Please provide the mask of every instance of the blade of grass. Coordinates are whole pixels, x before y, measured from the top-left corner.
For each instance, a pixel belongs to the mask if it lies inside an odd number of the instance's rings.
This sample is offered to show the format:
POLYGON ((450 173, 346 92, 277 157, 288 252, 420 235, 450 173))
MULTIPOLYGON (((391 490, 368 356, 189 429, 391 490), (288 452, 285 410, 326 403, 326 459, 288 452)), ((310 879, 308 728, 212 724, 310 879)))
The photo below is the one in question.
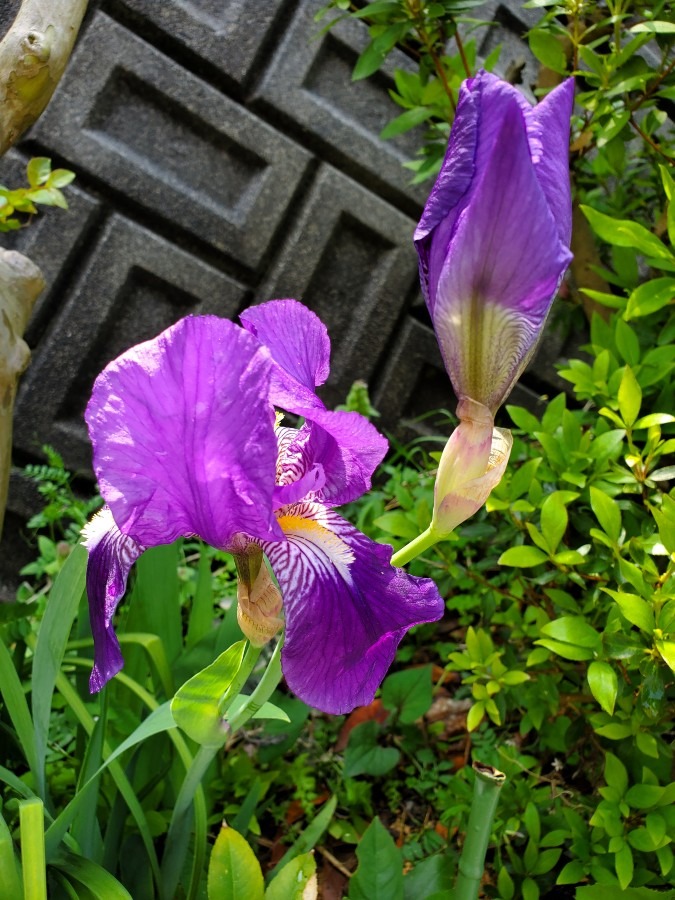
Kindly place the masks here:
POLYGON ((87 557, 87 550, 78 544, 72 551, 56 579, 50 592, 34 651, 32 679, 32 704, 36 761, 35 777, 38 795, 45 797, 45 763, 53 692, 77 609, 84 589, 87 557))
MULTIPOLYGON (((160 893, 160 897, 164 896, 161 889, 159 865, 150 829, 145 814, 132 786, 118 762, 112 762, 110 766, 110 771, 117 788, 123 796, 131 814, 135 821, 141 839, 148 855, 148 859, 160 893)), ((61 672, 55 681, 57 689, 89 736, 93 732, 95 723, 83 703, 66 677, 61 672)), ((62 839, 62 829, 51 826, 47 834, 47 852, 50 859, 57 850, 62 839)), ((104 743, 104 751, 108 757, 111 753, 110 747, 104 743)))
POLYGON ((61 853, 54 861, 54 865, 71 880, 85 887, 95 897, 105 900, 133 900, 132 896, 126 889, 112 874, 96 863, 82 856, 71 853, 61 853))
POLYGON ((99 695, 100 713, 90 738, 87 743, 76 789, 76 796, 82 796, 82 802, 72 821, 71 833, 81 849, 82 855, 97 862, 102 860, 102 839, 99 823, 97 818, 99 773, 103 757, 103 747, 107 723, 108 693, 105 687, 99 695), (92 789, 84 791, 84 787, 92 782, 92 789))
MULTIPOLYGON (((194 838, 193 861, 188 895, 188 900, 194 900, 198 895, 207 853, 207 817, 206 806, 203 789, 200 784, 193 797, 194 813, 194 838)), ((151 711, 157 710, 159 705, 153 696, 134 680, 130 678, 124 673, 118 673, 114 680, 129 689, 151 711)), ((174 728, 167 731, 167 735, 172 742, 187 772, 193 763, 193 756, 178 728, 174 728)), ((76 657, 68 660, 70 665, 92 668, 93 660, 76 657)))
MULTIPOLYGON (((134 632, 118 635, 119 642, 123 647, 127 644, 138 644, 144 649, 153 665, 157 674, 162 688, 167 698, 172 697, 175 690, 170 666, 161 639, 154 634, 134 632)), ((93 640, 89 638, 70 641, 67 646, 67 650, 76 650, 93 648, 93 640)))
POLYGON ((201 545, 195 593, 189 618, 186 645, 188 649, 193 646, 213 628, 214 611, 213 602, 213 581, 211 569, 211 560, 206 545, 201 545))
MULTIPOLYGON (((182 651, 182 626, 178 572, 180 549, 180 541, 173 544, 160 546, 147 550, 136 563, 136 581, 132 603, 135 607, 134 621, 142 623, 142 627, 135 627, 133 631, 146 632, 157 636, 163 645, 168 661, 173 662, 182 651)), ((128 633, 133 629, 124 629, 128 633)))
POLYGON ((35 781, 39 781, 37 775, 39 767, 35 741, 35 733, 28 705, 20 679, 13 662, 12 657, 4 642, 0 639, 0 690, 8 713, 27 762, 35 781))
POLYGON ((19 802, 19 811, 21 842, 21 850, 23 881, 23 894, 24 900, 47 900, 46 868, 44 834, 44 806, 42 800, 36 797, 19 802))
POLYGON ((282 870, 287 863, 296 857, 313 849, 329 826, 337 805, 337 796, 333 795, 321 810, 288 850, 267 877, 268 882, 273 879, 276 874, 282 870))
POLYGON ((22 880, 11 834, 4 819, 0 813, 0 897, 13 898, 20 898, 22 894, 22 880))

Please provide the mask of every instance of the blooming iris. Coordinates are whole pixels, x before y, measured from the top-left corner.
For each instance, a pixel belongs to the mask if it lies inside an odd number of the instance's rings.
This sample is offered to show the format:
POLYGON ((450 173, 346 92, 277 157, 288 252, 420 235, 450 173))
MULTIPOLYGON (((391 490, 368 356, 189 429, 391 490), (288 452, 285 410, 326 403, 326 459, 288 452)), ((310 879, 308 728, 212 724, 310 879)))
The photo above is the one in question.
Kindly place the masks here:
POLYGON ((96 656, 90 687, 98 691, 124 664, 111 622, 134 561, 147 548, 192 535, 234 554, 243 577, 239 593, 242 621, 251 625, 258 644, 272 635, 280 623, 280 604, 261 557, 265 552, 283 597, 286 633, 281 665, 289 687, 303 700, 328 712, 342 713, 371 700, 405 632, 414 624, 437 620, 443 613, 442 601, 432 580, 415 578, 390 565, 391 548, 370 541, 333 510, 368 490, 371 476, 386 451, 386 441, 360 414, 328 411, 314 391, 327 378, 330 346, 325 327, 315 315, 294 300, 279 300, 248 309, 241 317, 243 328, 213 316, 185 318, 149 342, 134 347, 109 364, 97 379, 85 414, 94 450, 94 467, 106 507, 87 527, 84 541, 89 551, 87 586, 96 656), (300 429, 278 427, 275 406, 305 418, 300 429))
POLYGON ((458 399, 459 434, 441 459, 433 527, 444 534, 456 526, 462 503, 475 513, 502 475, 511 448, 510 433, 492 429, 494 416, 532 356, 551 305, 569 263, 572 215, 568 163, 569 130, 574 91, 573 81, 569 78, 533 108, 513 86, 484 71, 462 85, 446 156, 415 233, 422 287, 446 366, 458 399), (461 499, 459 506, 449 499, 453 494, 461 499))

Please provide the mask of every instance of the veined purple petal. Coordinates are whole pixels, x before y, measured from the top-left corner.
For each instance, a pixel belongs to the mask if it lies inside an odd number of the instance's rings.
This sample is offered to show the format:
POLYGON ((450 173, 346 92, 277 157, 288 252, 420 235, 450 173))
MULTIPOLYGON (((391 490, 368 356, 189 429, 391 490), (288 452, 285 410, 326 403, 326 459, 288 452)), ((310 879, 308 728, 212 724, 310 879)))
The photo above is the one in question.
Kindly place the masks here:
POLYGON ((494 410, 503 401, 531 355, 558 286, 571 257, 567 248, 571 230, 571 205, 568 166, 569 125, 574 87, 571 79, 552 91, 544 101, 533 108, 514 87, 484 71, 463 84, 446 157, 415 234, 422 285, 448 371, 458 396, 469 396, 494 410))
POLYGON ((95 383, 86 418, 94 450, 94 465, 101 491, 121 531, 146 547, 171 542, 180 536, 197 534, 214 547, 227 548, 234 534, 242 531, 263 540, 281 536, 272 510, 276 451, 272 409, 269 397, 272 362, 268 351, 252 336, 228 321, 211 316, 185 318, 152 340, 132 348, 106 367, 95 383))
POLYGON ((325 483, 314 499, 331 506, 338 506, 355 500, 370 489, 373 473, 386 454, 389 443, 366 418, 356 412, 318 410, 305 413, 311 420, 306 448, 307 459, 322 465, 325 475, 325 483))
POLYGON ((273 300, 250 308, 240 315, 242 326, 270 350, 274 363, 271 400, 274 404, 293 413, 295 405, 309 408, 324 406, 315 394, 315 388, 325 382, 329 373, 330 343, 326 327, 314 313, 295 299, 273 300))
POLYGON ((130 568, 145 548, 132 539, 122 534, 117 527, 110 510, 105 506, 87 525, 83 531, 84 543, 89 552, 86 581, 91 628, 94 640, 94 650, 95 664, 90 677, 90 689, 92 693, 99 691, 124 665, 119 643, 114 632, 112 621, 116 608, 125 591, 130 568))
POLYGON ((544 193, 558 229, 560 240, 566 245, 570 244, 572 229, 572 212, 568 154, 570 123, 574 102, 574 79, 569 78, 553 90, 539 103, 527 111, 526 118, 528 140, 537 177, 544 193))
POLYGON ((443 615, 444 605, 433 580, 413 577, 390 565, 391 548, 372 542, 334 512, 314 503, 304 503, 286 510, 279 522, 288 540, 283 543, 264 543, 263 547, 281 588, 286 618, 286 636, 282 656, 282 668, 289 687, 307 703, 329 713, 342 714, 371 701, 395 654, 396 647, 408 629, 416 624, 438 620, 443 615))
POLYGON ((499 129, 491 142, 491 156, 483 161, 472 186, 470 203, 460 217, 439 278, 431 315, 444 359, 458 397, 470 397, 496 412, 532 355, 551 304, 572 255, 560 240, 558 230, 532 165, 523 117, 517 104, 511 104, 504 110, 499 129))
MULTIPOLYGON (((277 484, 288 485, 305 480, 312 469, 318 465, 323 475, 323 483, 284 502, 288 503, 308 497, 331 506, 338 506, 362 496, 370 487, 373 473, 386 454, 388 443, 367 419, 355 412, 319 410, 305 410, 302 414, 311 419, 300 430, 280 428, 279 457, 277 475, 277 484)), ((289 491, 284 496, 291 496, 289 491)))

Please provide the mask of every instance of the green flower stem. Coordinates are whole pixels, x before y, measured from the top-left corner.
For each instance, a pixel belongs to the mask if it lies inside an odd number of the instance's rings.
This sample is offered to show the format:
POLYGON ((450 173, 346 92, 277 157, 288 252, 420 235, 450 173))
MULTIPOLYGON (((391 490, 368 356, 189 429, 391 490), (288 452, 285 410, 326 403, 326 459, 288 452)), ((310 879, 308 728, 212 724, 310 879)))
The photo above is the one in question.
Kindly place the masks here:
POLYGON ((224 693, 218 706, 220 716, 224 715, 231 702, 241 691, 252 672, 259 658, 261 651, 261 647, 255 647, 249 641, 240 667, 232 682, 224 693))
POLYGON ((269 699, 281 680, 282 674, 280 656, 284 638, 282 633, 273 654, 259 683, 244 707, 229 721, 229 729, 231 734, 243 726, 262 706, 269 699))
POLYGON ((391 564, 398 567, 403 566, 426 550, 435 545, 442 537, 433 532, 431 524, 425 531, 398 551, 394 553, 391 560, 391 564))
POLYGON ((47 900, 46 865, 44 834, 44 809, 42 801, 38 797, 19 802, 22 869, 23 870, 24 900, 47 900))
POLYGON ((458 874, 453 895, 454 900, 477 900, 485 864, 485 857, 490 837, 493 820, 500 792, 506 777, 503 773, 492 767, 475 761, 473 767, 475 774, 474 792, 464 844, 458 867, 458 874))

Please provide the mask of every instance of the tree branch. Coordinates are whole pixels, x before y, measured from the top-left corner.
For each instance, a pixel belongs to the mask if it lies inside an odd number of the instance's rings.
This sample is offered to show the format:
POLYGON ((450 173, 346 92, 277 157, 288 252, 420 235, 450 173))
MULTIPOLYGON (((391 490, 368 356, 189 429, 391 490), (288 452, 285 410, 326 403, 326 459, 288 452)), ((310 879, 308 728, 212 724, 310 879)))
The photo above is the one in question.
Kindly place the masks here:
POLYGON ((13 409, 19 377, 27 366, 30 358, 30 351, 23 338, 35 301, 45 286, 44 278, 38 267, 26 257, 15 251, 0 250, 0 531, 1 535, 7 498, 11 458, 13 409))
POLYGON ((87 0, 23 0, 20 10, 11 26, 0 43, 0 156, 4 153, 39 116, 47 105, 65 69, 87 6, 87 0))

